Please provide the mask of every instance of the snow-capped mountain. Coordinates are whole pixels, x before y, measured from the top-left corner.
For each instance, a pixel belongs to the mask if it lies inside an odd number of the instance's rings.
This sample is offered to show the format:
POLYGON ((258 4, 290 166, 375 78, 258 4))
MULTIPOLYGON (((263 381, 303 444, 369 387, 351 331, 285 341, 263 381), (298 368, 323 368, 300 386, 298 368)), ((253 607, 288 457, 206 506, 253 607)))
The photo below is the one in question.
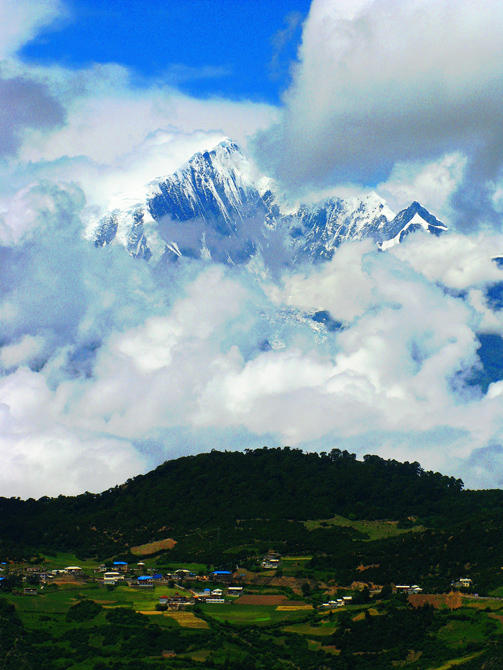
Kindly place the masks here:
POLYGON ((286 264, 301 260, 321 261, 330 259, 341 244, 348 240, 372 239, 383 250, 401 242, 409 233, 419 229, 437 235, 447 228, 416 201, 396 215, 381 197, 374 193, 361 198, 329 198, 313 205, 302 205, 293 211, 286 209, 276 195, 272 180, 254 180, 249 163, 237 145, 230 140, 224 140, 213 149, 195 155, 175 173, 154 179, 146 188, 144 200, 124 210, 113 210, 101 219, 93 231, 93 240, 97 247, 119 242, 135 257, 175 260, 183 256, 221 261, 236 264, 249 261, 252 257, 261 256, 267 266, 271 261, 286 264))
POLYGON ((446 231, 447 227, 424 208, 415 200, 407 209, 403 210, 391 221, 387 231, 387 239, 381 243, 380 247, 384 250, 402 242, 408 234, 420 229, 437 236, 446 231))

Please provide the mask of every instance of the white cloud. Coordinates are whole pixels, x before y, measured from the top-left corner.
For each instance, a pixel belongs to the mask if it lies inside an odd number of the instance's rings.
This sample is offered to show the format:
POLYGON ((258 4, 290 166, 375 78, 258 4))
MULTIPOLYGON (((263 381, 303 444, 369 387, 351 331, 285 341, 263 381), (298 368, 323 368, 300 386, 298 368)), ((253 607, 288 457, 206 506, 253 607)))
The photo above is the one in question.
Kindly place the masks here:
POLYGON ((503 248, 503 234, 480 234, 476 236, 469 236, 451 233, 438 238, 428 235, 419 235, 392 249, 391 254, 412 266, 417 272, 423 274, 430 282, 439 282, 450 288, 462 290, 483 285, 492 282, 498 282, 502 280, 502 273, 492 258, 500 255, 503 248))
MULTIPOLYGON (((496 239, 482 235, 476 241, 457 234, 437 240, 417 233, 391 254, 375 253, 369 243, 344 244, 330 263, 305 269, 302 275, 286 274, 280 284, 262 287, 247 271, 200 264, 180 266, 157 278, 146 263, 134 263, 121 248, 112 253, 92 248, 79 234, 80 190, 50 185, 22 195, 30 203, 29 224, 11 249, 26 276, 3 295, 2 306, 9 319, 4 326, 0 396, 3 409, 2 446, 6 476, 21 494, 57 493, 62 490, 61 469, 66 466, 73 474, 64 481, 64 491, 98 490, 117 482, 152 463, 148 445, 141 453, 135 444, 166 444, 165 451, 157 445, 155 459, 179 453, 171 436, 177 431, 192 434, 191 443, 209 430, 231 442, 255 445, 261 435, 271 444, 291 443, 309 448, 338 439, 364 445, 368 433, 375 436, 371 450, 414 459, 477 483, 490 481, 490 474, 477 474, 468 461, 472 452, 500 439, 503 432, 501 383, 492 386, 486 398, 468 391, 456 392, 456 375, 476 363, 476 331, 493 315, 493 332, 503 332, 503 320, 484 303, 482 290, 502 272, 486 258, 496 239), (303 313, 325 308, 346 324, 345 330, 318 340, 303 313), (43 285, 50 279, 50 286, 64 287, 64 294, 32 293, 35 279, 43 285), (449 433, 439 453, 423 435, 449 433), (467 300, 446 294, 439 282, 469 291, 467 300), (446 256, 454 260, 461 269, 454 279, 446 256), (24 467, 30 473, 22 485, 20 473, 24 467), (263 350, 265 341, 275 342, 275 349, 263 350), (34 475, 43 472, 44 491, 34 475), (43 336, 37 324, 44 322, 43 336)), ((3 268, 4 288, 12 284, 7 266, 3 268)))
POLYGON ((0 4, 0 60, 12 56, 27 42, 37 35, 42 28, 63 20, 68 16, 68 10, 61 0, 39 0, 35 3, 31 0, 3 0, 0 4))
POLYGON ((311 311, 324 310, 329 310, 335 319, 346 321, 351 321, 368 307, 372 300, 372 281, 363 268, 363 254, 372 250, 373 246, 371 240, 345 244, 338 252, 330 262, 313 271, 312 267, 305 268, 308 274, 304 276, 300 271, 284 276, 282 289, 270 286, 271 297, 278 303, 283 303, 311 311), (350 276, 352 281, 347 281, 350 276))
POLYGON ((401 162, 394 165, 388 180, 380 184, 376 188, 380 193, 396 211, 406 208, 413 200, 418 201, 438 218, 448 225, 450 221, 455 215, 450 204, 450 199, 462 183, 467 161, 466 157, 458 153, 446 155, 435 161, 426 163, 422 162, 401 162))
POLYGON ((43 338, 39 336, 23 335, 19 342, 2 347, 0 351, 0 363, 5 368, 16 367, 25 364, 33 364, 36 360, 43 352, 45 342, 43 338))

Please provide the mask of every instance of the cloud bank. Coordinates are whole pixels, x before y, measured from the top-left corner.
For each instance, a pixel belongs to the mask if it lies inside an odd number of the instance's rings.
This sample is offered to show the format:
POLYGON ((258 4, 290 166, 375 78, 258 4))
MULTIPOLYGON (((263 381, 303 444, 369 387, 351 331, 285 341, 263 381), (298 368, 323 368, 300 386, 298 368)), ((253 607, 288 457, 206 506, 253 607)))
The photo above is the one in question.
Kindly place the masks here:
MULTIPOLYGON (((40 3, 24 23, 6 23, 0 89, 7 112, 0 117, 0 453, 0 495, 41 496, 104 490, 169 458, 209 449, 288 445, 324 450, 336 447, 412 461, 464 478, 470 486, 500 486, 503 482, 503 381, 491 382, 486 393, 469 381, 480 368, 478 334, 503 335, 503 311, 487 297, 488 288, 503 282, 503 271, 490 259, 503 251, 503 236, 486 230, 476 236, 453 232, 438 239, 418 233, 384 255, 367 242, 344 244, 330 263, 279 271, 274 280, 246 269, 188 260, 166 268, 130 258, 121 246, 96 249, 87 237, 89 225, 110 208, 133 204, 151 179, 175 170, 196 151, 211 148, 227 134, 243 146, 258 129, 261 158, 289 187, 310 184, 320 189, 334 180, 381 181, 380 189, 398 202, 417 199, 447 211, 465 176, 479 169, 483 185, 497 178, 499 169, 497 114, 500 103, 500 10, 496 5, 486 33, 486 12, 475 12, 466 4, 365 2, 329 3, 317 0, 305 25, 301 57, 279 126, 279 110, 253 102, 191 98, 162 83, 133 84, 131 73, 116 63, 71 72, 59 67, 27 66, 15 58, 15 51, 41 28, 65 14, 57 3, 40 3), (332 332, 310 317, 323 309, 344 327, 332 332)), ((493 191, 479 191, 473 202, 482 206, 487 195, 495 212, 502 197, 495 180, 493 191)), ((298 20, 293 17, 275 45, 279 50, 298 20)), ((470 227, 484 222, 473 209, 470 227)))
POLYGON ((289 444, 311 449, 343 445, 362 455, 368 452, 415 460, 463 478, 471 485, 500 485, 503 469, 498 449, 490 450, 503 439, 503 381, 490 384, 487 395, 463 381, 478 365, 478 332, 503 333, 503 314, 486 300, 486 286, 502 281, 503 273, 490 259, 493 248, 503 248, 503 237, 485 234, 476 239, 453 233, 438 239, 419 233, 389 253, 378 253, 369 241, 344 244, 331 262, 284 273, 278 281, 258 279, 246 269, 189 260, 163 269, 130 258, 121 246, 97 249, 84 238, 85 193, 78 186, 45 181, 17 194, 3 218, 0 311, 1 368, 0 395, 3 467, 1 481, 3 495, 45 495, 104 489, 166 458, 207 448, 289 444), (309 317, 322 308, 345 327, 333 333, 309 317))
POLYGON ((424 162, 460 151, 467 159, 464 181, 451 201, 457 212, 457 225, 466 229, 486 223, 499 224, 499 210, 493 206, 494 184, 502 175, 503 46, 500 37, 503 27, 503 10, 500 3, 490 0, 478 5, 466 1, 432 0, 364 0, 334 3, 328 0, 314 0, 304 28, 302 43, 292 85, 286 94, 284 115, 279 123, 258 135, 256 147, 261 166, 293 190, 350 182, 374 185, 387 179, 397 162, 424 162))

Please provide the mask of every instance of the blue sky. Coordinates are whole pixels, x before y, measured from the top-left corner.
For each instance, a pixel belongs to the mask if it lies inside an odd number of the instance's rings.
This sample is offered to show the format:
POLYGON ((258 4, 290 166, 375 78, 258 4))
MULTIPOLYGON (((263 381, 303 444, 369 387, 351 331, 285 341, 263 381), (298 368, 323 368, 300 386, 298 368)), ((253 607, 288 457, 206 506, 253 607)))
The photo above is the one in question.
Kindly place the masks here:
POLYGON ((212 0, 170 0, 164 3, 140 0, 117 1, 86 0, 71 3, 68 20, 46 29, 22 49, 20 55, 26 63, 60 64, 72 68, 79 68, 90 63, 118 63, 128 66, 139 76, 137 82, 154 79, 177 85, 184 92, 197 96, 220 95, 236 99, 248 99, 276 104, 289 81, 289 64, 295 57, 301 34, 301 24, 309 10, 310 0, 288 0, 280 2, 265 0, 246 0, 242 2, 216 2, 212 0))

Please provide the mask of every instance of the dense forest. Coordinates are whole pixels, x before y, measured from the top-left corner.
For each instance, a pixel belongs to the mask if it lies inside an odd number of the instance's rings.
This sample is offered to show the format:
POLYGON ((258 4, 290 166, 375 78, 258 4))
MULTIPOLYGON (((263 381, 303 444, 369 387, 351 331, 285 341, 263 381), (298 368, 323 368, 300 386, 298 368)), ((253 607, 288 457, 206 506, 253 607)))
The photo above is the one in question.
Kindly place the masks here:
MULTIPOLYGON (((403 463, 367 455, 361 462, 352 454, 335 450, 329 453, 305 453, 297 449, 263 449, 241 452, 212 452, 168 461, 146 475, 140 475, 100 494, 85 493, 79 496, 22 500, 0 498, 0 538, 27 545, 84 552, 107 552, 165 537, 168 529, 178 533, 188 529, 233 524, 237 520, 266 519, 270 521, 289 520, 327 519, 335 515, 359 519, 397 519, 405 522, 411 516, 431 520, 461 512, 468 502, 461 480, 424 470, 419 463, 403 463)), ((479 504, 470 499, 468 508, 484 507, 486 501, 481 498, 479 504)), ((498 501, 503 511, 503 494, 498 501)))

